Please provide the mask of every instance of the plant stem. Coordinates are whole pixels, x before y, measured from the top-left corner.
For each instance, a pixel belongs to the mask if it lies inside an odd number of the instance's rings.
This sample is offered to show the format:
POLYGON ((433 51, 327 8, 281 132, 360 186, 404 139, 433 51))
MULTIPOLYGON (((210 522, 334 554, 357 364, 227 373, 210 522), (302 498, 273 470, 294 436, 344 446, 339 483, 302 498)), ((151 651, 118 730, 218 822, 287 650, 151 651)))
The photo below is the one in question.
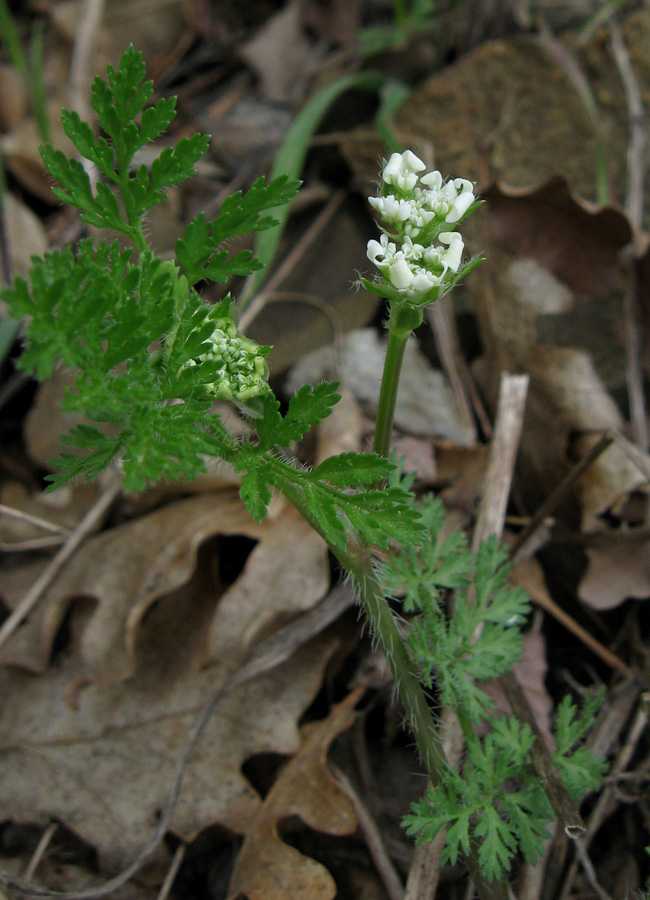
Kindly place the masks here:
POLYGON ((373 451, 382 456, 388 456, 390 452, 390 446, 399 382, 399 378, 408 337, 402 337, 389 330, 387 350, 379 397, 375 432, 373 444, 373 451))
POLYGON ((390 445, 402 364, 408 339, 413 330, 421 324, 423 316, 421 310, 406 306, 400 307, 392 306, 387 324, 388 342, 379 396, 373 451, 382 456, 389 457, 390 445))
POLYGON ((404 27, 406 23, 406 12, 404 0, 393 0, 393 13, 394 25, 398 27, 404 27))

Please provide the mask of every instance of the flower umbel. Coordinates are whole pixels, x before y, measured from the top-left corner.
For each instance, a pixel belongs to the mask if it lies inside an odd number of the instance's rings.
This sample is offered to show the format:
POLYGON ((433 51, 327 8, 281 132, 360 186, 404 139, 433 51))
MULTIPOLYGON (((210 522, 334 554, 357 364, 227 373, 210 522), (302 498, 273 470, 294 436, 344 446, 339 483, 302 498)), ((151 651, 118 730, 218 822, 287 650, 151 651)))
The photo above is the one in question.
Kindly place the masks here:
POLYGON ((233 400, 244 402, 269 391, 269 386, 267 382, 269 372, 265 357, 272 348, 259 345, 239 332, 234 321, 226 316, 214 321, 215 327, 209 339, 205 341, 206 351, 196 359, 190 359, 183 368, 196 366, 207 361, 219 364, 218 379, 206 387, 216 399, 233 400))
POLYGON ((366 288, 391 300, 421 307, 434 302, 450 290, 479 260, 461 266, 464 247, 462 236, 453 229, 477 207, 473 184, 466 179, 458 178, 444 182, 439 171, 425 173, 426 166, 411 150, 400 153, 393 153, 382 172, 382 188, 379 196, 368 199, 390 231, 381 226, 383 233, 379 240, 368 241, 367 257, 379 269, 380 278, 374 282, 363 281, 366 288))

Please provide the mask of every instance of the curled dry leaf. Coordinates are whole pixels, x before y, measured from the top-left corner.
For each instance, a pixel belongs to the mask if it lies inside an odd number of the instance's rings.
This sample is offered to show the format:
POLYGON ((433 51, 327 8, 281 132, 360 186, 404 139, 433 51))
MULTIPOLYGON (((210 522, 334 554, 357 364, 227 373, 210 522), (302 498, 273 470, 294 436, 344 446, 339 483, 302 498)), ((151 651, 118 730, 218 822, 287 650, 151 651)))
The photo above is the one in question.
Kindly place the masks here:
POLYGON ((327 752, 332 741, 354 723, 354 707, 364 690, 357 689, 335 708, 326 720, 311 723, 302 729, 302 743, 297 753, 281 772, 251 824, 237 861, 229 889, 231 899, 244 895, 250 900, 331 900, 337 895, 336 884, 324 866, 285 843, 278 832, 282 822, 296 815, 310 828, 336 835, 349 835, 357 829, 357 819, 352 802, 333 776, 327 765, 327 752))
MULTIPOLYGON (((75 596, 90 598, 95 604, 80 637, 80 660, 85 675, 115 683, 133 674, 141 622, 155 601, 187 582, 195 569, 198 548, 213 535, 243 535, 258 541, 241 575, 220 602, 214 586, 210 592, 214 618, 206 627, 214 637, 211 652, 205 647, 212 659, 217 651, 226 653, 231 660, 244 653, 262 632, 316 603, 328 589, 329 577, 325 544, 290 513, 261 524, 252 521, 235 491, 224 491, 183 500, 93 537, 81 547, 40 602, 38 609, 0 651, 0 663, 20 666, 35 672, 44 672, 57 634, 75 596)), ((3 574, 3 600, 11 610, 19 602, 25 574, 8 570, 3 574)), ((44 563, 26 565, 34 579, 44 563)))
MULTIPOLYGON (((213 614, 213 600, 206 574, 199 572, 190 585, 165 596, 150 612, 139 633, 136 671, 129 683, 83 683, 82 641, 88 606, 76 607, 69 620, 71 641, 41 678, 13 667, 0 668, 0 691, 4 700, 0 712, 0 819, 44 825, 59 819, 97 850, 106 874, 131 863, 147 843, 166 804, 178 760, 188 732, 207 699, 229 679, 229 666, 204 667, 205 633, 213 614)), ((217 823, 240 834, 249 830, 261 800, 240 769, 247 758, 258 753, 293 754, 301 744, 296 722, 319 690, 325 664, 337 643, 323 636, 300 648, 288 662, 236 688, 227 689, 212 715, 190 761, 171 829, 181 840, 190 841, 204 828, 217 823)))

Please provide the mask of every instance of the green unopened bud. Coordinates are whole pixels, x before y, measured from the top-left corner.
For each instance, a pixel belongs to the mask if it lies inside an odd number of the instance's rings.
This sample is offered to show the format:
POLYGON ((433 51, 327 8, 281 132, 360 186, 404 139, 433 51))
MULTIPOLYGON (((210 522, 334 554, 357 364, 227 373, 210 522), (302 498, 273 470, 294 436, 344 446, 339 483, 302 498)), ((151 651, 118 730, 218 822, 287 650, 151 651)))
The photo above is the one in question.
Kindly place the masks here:
MULTIPOLYGON (((206 350, 195 360, 189 360, 184 367, 195 366, 205 362, 216 363, 219 368, 219 379, 202 385, 206 392, 216 399, 232 401, 245 401, 266 393, 269 389, 267 381, 269 373, 265 358, 271 348, 260 345, 238 332, 236 324, 232 319, 223 317, 215 320, 215 328, 209 339, 204 342, 206 350)), ((214 365, 210 367, 213 378, 214 365)))

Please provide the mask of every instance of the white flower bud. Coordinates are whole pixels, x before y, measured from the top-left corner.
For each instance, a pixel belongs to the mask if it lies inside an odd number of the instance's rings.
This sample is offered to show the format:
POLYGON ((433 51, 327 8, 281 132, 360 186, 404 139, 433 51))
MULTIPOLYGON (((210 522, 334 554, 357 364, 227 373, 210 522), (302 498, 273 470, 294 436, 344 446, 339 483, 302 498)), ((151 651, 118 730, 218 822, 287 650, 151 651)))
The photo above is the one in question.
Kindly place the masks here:
POLYGON ((382 178, 385 184, 393 184, 402 190, 413 190, 417 182, 417 173, 425 170, 426 166, 412 151, 408 150, 403 153, 393 153, 382 173, 382 178))
POLYGON ((398 259, 389 267, 388 274, 391 283, 399 290, 403 290, 410 286, 414 279, 414 275, 406 261, 403 257, 398 259))
POLYGON ((460 192, 455 200, 452 208, 446 217, 445 221, 452 223, 459 221, 475 200, 472 183, 464 179, 459 178, 454 181, 454 188, 460 192))
POLYGON ((439 234, 439 240, 443 243, 448 245, 448 249, 442 254, 442 261, 445 266, 453 272, 457 271, 461 262, 464 245, 461 235, 457 232, 443 232, 439 234))

